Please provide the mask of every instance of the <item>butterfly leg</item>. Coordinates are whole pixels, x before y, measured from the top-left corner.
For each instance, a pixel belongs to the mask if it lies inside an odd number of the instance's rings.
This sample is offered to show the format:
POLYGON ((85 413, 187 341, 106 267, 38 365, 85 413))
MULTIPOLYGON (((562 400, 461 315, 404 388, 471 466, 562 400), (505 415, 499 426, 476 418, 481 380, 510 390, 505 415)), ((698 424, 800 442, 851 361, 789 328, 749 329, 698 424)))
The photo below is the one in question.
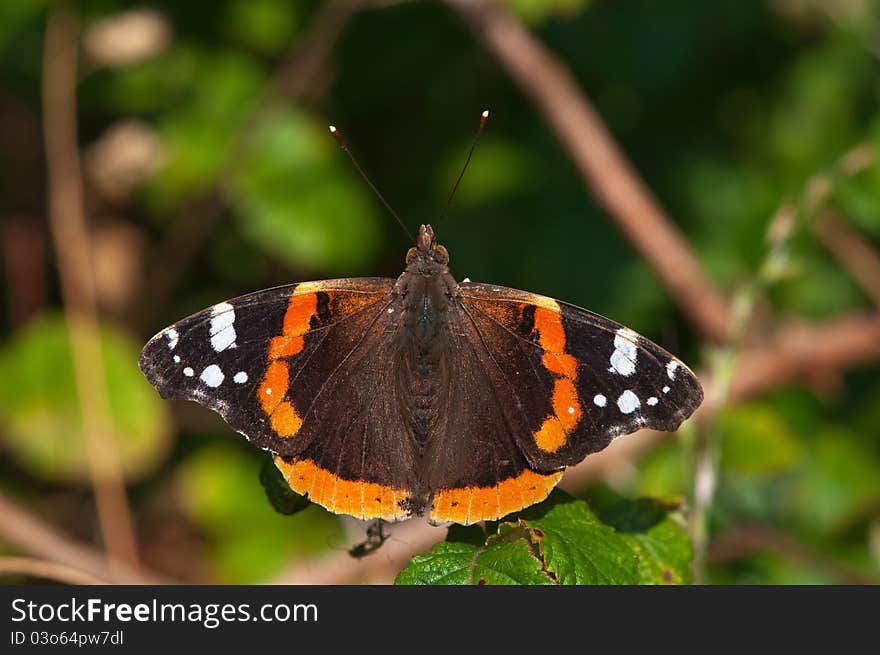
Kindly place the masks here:
POLYGON ((362 542, 355 545, 349 550, 349 554, 355 558, 360 558, 370 554, 382 546, 386 539, 390 536, 384 532, 384 527, 385 521, 382 519, 374 519, 367 524, 366 533, 366 539, 362 542))

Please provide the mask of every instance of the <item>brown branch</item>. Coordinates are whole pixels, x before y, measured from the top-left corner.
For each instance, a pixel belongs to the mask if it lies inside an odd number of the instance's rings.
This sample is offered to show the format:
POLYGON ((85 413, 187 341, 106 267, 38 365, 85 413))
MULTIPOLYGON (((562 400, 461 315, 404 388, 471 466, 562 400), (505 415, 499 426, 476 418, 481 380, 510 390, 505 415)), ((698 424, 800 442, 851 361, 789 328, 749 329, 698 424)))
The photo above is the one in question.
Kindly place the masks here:
POLYGON ((743 400, 794 381, 812 379, 821 374, 842 371, 855 366, 865 366, 875 364, 880 358, 880 314, 847 315, 830 319, 821 323, 793 323, 781 328, 757 344, 750 346, 740 357, 731 388, 731 398, 738 400, 743 400))
POLYGON ((814 222, 813 227, 819 237, 839 262, 850 274, 872 300, 875 307, 880 308, 880 257, 869 241, 839 217, 831 212, 825 212, 814 222))
POLYGON ((111 420, 99 334, 91 248, 86 223, 77 136, 76 95, 79 28, 78 17, 70 6, 60 3, 49 13, 45 38, 43 85, 43 115, 47 170, 49 221, 58 265, 62 295, 65 307, 80 413, 102 536, 111 561, 137 562, 137 550, 119 457, 111 420))
POLYGON ((712 340, 724 341, 729 333, 728 305, 720 291, 713 286, 686 240, 658 203, 613 139, 596 111, 586 98, 562 63, 541 43, 537 40, 499 3, 485 0, 445 0, 465 18, 488 49, 507 70, 510 76, 540 110, 571 158, 582 178, 631 243, 652 267, 683 311, 704 336, 712 340))
POLYGON ((104 553, 88 545, 78 542, 59 531, 21 506, 0 491, 0 535, 4 542, 32 556, 74 569, 85 575, 116 584, 166 584, 170 581, 156 574, 145 571, 141 568, 120 562, 116 562, 111 566, 104 553))
POLYGON ((0 581, 5 576, 15 577, 42 578, 67 584, 84 585, 107 584, 106 581, 67 566, 43 560, 25 557, 14 557, 0 556, 0 581))
POLYGON ((156 264, 151 266, 141 285, 141 292, 133 295, 137 300, 133 324, 138 329, 148 327, 156 313, 185 273, 198 253, 226 215, 227 205, 224 190, 262 120, 280 106, 302 100, 317 84, 325 70, 330 53, 352 16, 363 7, 370 4, 370 0, 349 0, 345 2, 333 2, 322 4, 307 33, 279 66, 254 104, 254 108, 244 120, 234 136, 222 168, 211 188, 186 203, 156 258, 156 264))

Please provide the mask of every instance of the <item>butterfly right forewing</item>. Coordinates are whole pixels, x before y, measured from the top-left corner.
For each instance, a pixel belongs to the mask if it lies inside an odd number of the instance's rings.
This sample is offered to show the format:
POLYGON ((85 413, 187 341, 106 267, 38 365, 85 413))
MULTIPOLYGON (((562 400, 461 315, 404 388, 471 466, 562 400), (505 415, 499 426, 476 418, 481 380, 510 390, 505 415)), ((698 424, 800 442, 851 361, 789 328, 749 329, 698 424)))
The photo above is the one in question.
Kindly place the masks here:
POLYGON ((510 402, 526 413, 530 431, 516 434, 520 445, 532 465, 542 471, 576 464, 589 454, 605 448, 613 438, 644 427, 672 431, 703 401, 702 387, 688 367, 664 349, 622 325, 584 309, 535 294, 490 285, 466 283, 460 285, 463 308, 479 328, 483 343, 503 375, 510 402))

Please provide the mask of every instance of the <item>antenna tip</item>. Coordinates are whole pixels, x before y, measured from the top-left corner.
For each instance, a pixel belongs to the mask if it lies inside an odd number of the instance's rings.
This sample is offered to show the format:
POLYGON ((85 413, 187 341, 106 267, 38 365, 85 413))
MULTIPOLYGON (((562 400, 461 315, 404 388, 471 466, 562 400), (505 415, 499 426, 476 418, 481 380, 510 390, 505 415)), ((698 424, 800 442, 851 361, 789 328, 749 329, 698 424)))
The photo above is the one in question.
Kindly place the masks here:
POLYGON ((485 119, 489 117, 489 110, 487 109, 482 112, 482 117, 485 119))
POLYGON ((335 126, 331 125, 329 125, 329 130, 331 134, 335 134, 337 132, 337 128, 335 126))

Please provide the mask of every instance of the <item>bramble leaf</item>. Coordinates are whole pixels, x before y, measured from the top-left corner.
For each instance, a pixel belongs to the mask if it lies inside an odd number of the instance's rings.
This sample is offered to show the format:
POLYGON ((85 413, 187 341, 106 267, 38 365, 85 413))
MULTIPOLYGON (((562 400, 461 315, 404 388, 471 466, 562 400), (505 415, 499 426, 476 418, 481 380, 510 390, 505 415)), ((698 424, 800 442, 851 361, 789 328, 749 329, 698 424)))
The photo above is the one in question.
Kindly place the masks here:
POLYGON ((687 533, 669 515, 674 506, 651 498, 641 498, 636 500, 623 500, 611 506, 599 515, 603 522, 614 527, 622 539, 627 542, 637 557, 640 584, 689 584, 692 580, 691 562, 693 557, 693 548, 687 533))
POLYGON ((585 502, 555 490, 544 503, 527 509, 497 524, 487 524, 488 534, 480 527, 451 526, 446 541, 435 545, 430 553, 416 556, 398 576, 396 584, 649 584, 690 583, 692 548, 686 533, 668 516, 675 506, 648 498, 617 502, 597 517, 585 502))

